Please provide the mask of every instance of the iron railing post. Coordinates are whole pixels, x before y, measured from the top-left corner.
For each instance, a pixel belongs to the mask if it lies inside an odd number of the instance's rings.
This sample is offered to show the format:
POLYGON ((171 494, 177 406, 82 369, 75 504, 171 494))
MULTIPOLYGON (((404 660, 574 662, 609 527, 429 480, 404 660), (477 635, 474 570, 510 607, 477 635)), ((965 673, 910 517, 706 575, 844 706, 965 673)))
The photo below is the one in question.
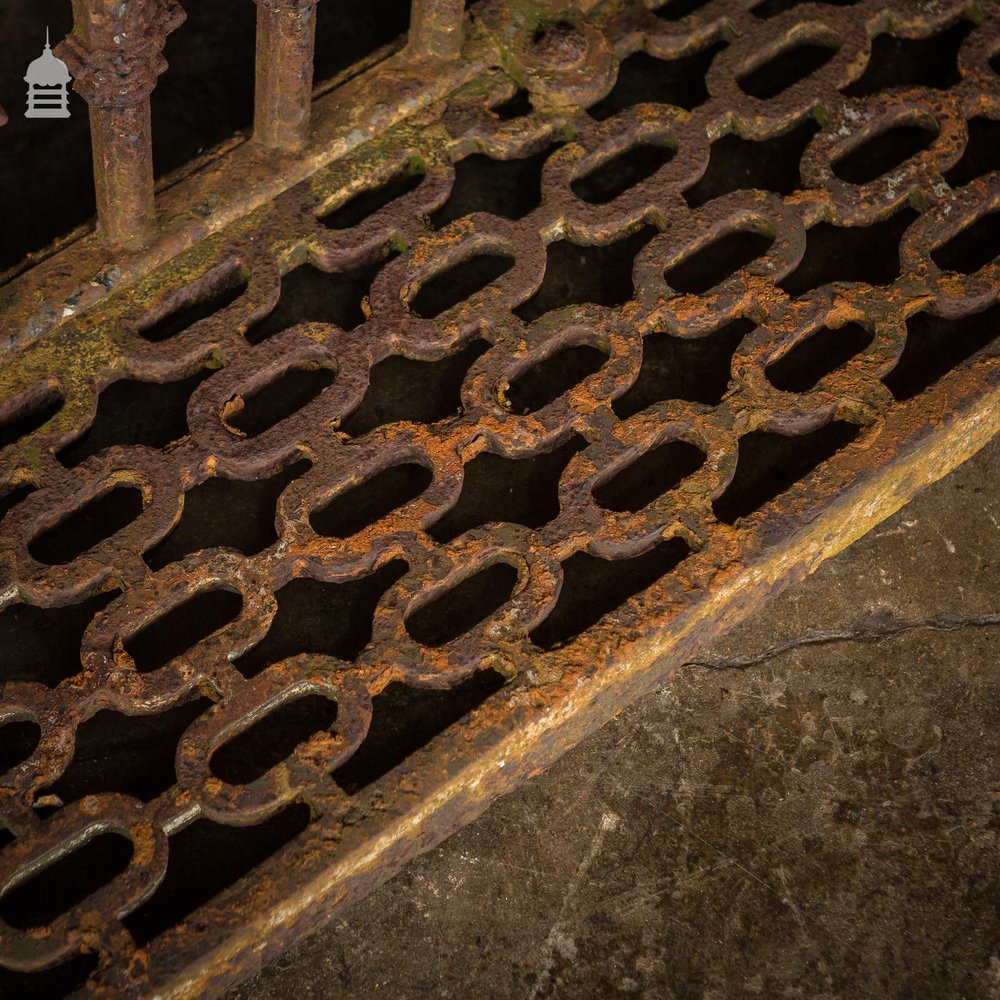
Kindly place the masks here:
POLYGON ((149 244, 156 230, 152 152, 150 97, 159 75, 167 68, 162 53, 167 35, 184 21, 184 12, 175 0, 73 0, 74 31, 59 48, 60 57, 68 64, 75 81, 74 85, 89 107, 99 234, 108 244, 121 249, 133 249, 149 244))
POLYGON ((313 83, 317 0, 255 0, 258 9, 257 24, 255 119, 255 139, 267 149, 292 151, 302 148, 308 139, 313 83))
POLYGON ((465 0, 413 0, 409 36, 409 50, 417 56, 444 59, 458 58, 462 48, 465 6, 465 0))

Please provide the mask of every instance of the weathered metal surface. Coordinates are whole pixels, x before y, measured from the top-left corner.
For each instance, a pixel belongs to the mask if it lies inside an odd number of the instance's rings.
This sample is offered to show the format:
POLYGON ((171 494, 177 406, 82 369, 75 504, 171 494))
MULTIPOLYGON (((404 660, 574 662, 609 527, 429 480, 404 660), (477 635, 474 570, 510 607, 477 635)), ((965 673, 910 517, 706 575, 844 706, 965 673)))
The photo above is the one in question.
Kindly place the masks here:
POLYGON ((118 0, 74 0, 74 33, 58 49, 74 78, 74 87, 89 105, 99 225, 102 237, 115 247, 140 247, 151 241, 155 228, 150 97, 159 74, 167 68, 162 52, 168 34, 181 25, 185 16, 176 0, 140 0, 131 3, 118 0))
MULTIPOLYGON (((0 964, 31 979, 87 955, 95 956, 83 994, 195 996, 234 981, 463 823, 641 693, 665 682, 699 647, 877 523, 1000 431, 1000 364, 994 332, 1000 265, 987 233, 971 251, 960 239, 1000 205, 1000 174, 967 164, 970 119, 1000 120, 1000 22, 995 5, 883 3, 791 6, 715 0, 676 20, 632 2, 573 10, 480 2, 468 40, 476 71, 413 115, 361 109, 383 123, 240 216, 162 252, 160 266, 8 356, 0 369, 0 416, 11 440, 0 456, 9 509, 0 526, 4 610, 68 608, 108 595, 83 628, 78 665, 43 680, 14 668, 3 680, 0 722, 36 724, 38 745, 0 779, 0 814, 10 834, 0 853, 0 964), (154 719, 200 698, 206 703, 178 734, 169 785, 144 798, 108 783, 52 798, 73 763, 81 728, 101 710, 154 719), (261 480, 289 474, 274 507, 274 539, 249 553, 212 543, 159 564, 155 547, 175 532, 195 489, 208 482, 261 480), (123 380, 172 384, 203 372, 186 405, 187 432, 161 448, 122 441, 71 462, 66 450, 92 426, 101 396, 123 380), (286 587, 304 579, 346 587, 382 579, 350 656, 308 647, 265 656, 286 587), (270 830, 304 802, 286 838, 191 909, 170 907, 186 830, 270 830), (65 912, 34 919, 23 898, 51 862, 110 832, 132 843, 124 869, 65 912), (796 182, 693 194, 728 134, 763 143, 808 125, 796 182), (919 40, 962 24, 953 79, 860 87, 878 35, 919 40), (308 696, 336 704, 336 718, 254 774, 221 762, 240 735, 308 696), (140 662, 142 634, 201 595, 238 594, 239 610, 163 662, 140 662), (365 289, 354 325, 283 313, 293 287, 308 271, 352 277, 365 289), (52 536, 90 501, 130 487, 140 495, 131 521, 78 553, 52 536), (416 389, 381 398, 384 363, 460 360, 460 390, 432 410, 416 389), (629 84, 646 57, 672 65, 718 46, 690 109, 658 101, 657 75, 629 84), (897 125, 921 125, 930 135, 923 147, 871 175, 843 167, 850 154, 897 125), (463 692, 462 711, 423 745, 391 722, 401 702, 433 712, 432 692, 463 692), (294 372, 314 383, 293 412, 266 411, 266 390, 294 372), (671 444, 697 457, 678 476, 628 475, 671 444), (535 164, 516 180, 466 186, 485 161, 535 164), (809 245, 834 231, 860 238, 819 270, 809 245), (549 484, 518 476, 517 468, 567 448, 549 484), (797 81, 770 95, 790 51, 813 44, 797 81), (694 357, 723 339, 730 343, 714 388, 694 357), (415 468, 415 488, 394 484, 368 507, 378 475, 415 468), (459 603, 461 585, 491 571, 492 591, 459 603), (215 313, 182 322, 184 307, 225 294, 215 313), (897 224, 891 253, 864 248, 897 224), (723 257, 741 232, 741 260, 723 257)), ((347 93, 391 99, 384 68, 347 93)), ((232 158, 212 167, 232 185, 232 158)))
POLYGON ((295 151, 305 147, 308 138, 313 82, 313 59, 316 25, 316 0, 256 0, 258 8, 258 37, 256 71, 255 137, 267 148, 295 151))

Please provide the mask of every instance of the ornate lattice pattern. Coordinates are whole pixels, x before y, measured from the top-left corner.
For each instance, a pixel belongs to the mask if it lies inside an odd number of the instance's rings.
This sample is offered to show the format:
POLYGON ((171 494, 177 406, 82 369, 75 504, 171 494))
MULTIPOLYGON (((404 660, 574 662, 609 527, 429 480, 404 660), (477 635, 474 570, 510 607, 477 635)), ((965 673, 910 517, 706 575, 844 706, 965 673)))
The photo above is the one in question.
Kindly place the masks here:
POLYGON ((536 740, 553 751, 610 710, 599 679, 618 673, 617 698, 651 683, 625 674, 664 651, 681 658, 698 639, 697 616, 730 620, 784 575, 766 561, 905 450, 997 393, 998 176, 969 135, 1000 119, 1000 22, 992 5, 865 1, 849 5, 713 0, 691 11, 674 0, 658 11, 627 3, 539 30, 501 5, 474 8, 483 30, 499 40, 504 67, 359 150, 87 314, 2 361, 4 515, 0 528, 4 615, 11 627, 48 630, 76 609, 79 661, 34 674, 12 649, 1 678, 0 734, 35 731, 0 783, 2 964, 29 983, 86 959, 72 986, 138 995, 175 981, 191 992, 237 975, 240 933, 264 935, 277 906, 291 918, 359 892, 482 806, 492 791, 471 791, 448 813, 444 788, 510 780, 475 770, 492 748, 536 740), (165 779, 147 796, 107 782, 68 781, 81 731, 95 716, 178 718, 165 779), (274 540, 252 553, 214 545, 168 558, 188 496, 211 481, 274 482, 274 540), (284 589, 302 581, 372 590, 344 655, 267 646, 284 589), (126 382, 187 387, 186 428, 163 446, 105 441, 72 459, 110 390, 126 382), (217 832, 249 827, 268 850, 189 907, 171 901, 184 864, 180 842, 197 825, 217 832), (99 838, 126 844, 119 868, 65 912, 34 914, 25 898, 56 863, 72 867, 99 838), (450 725, 423 748, 386 722, 373 750, 374 719, 420 710, 419 694, 459 698, 450 725), (289 311, 289 288, 330 276, 358 288, 351 321, 289 311), (287 733, 297 706, 321 719, 279 757, 254 757, 252 738, 280 716, 287 733), (891 53, 943 37, 954 55, 905 65, 891 53), (736 157, 746 149, 748 183, 718 184, 718 158, 736 157), (449 365, 453 388, 430 399, 418 373, 449 365), (582 699, 594 714, 549 736, 554 717, 582 699), (400 389, 380 396, 381 372, 401 362, 400 389), (722 358, 719 386, 699 366, 703 350, 722 358), (516 472, 549 457, 550 485, 516 472), (196 620, 209 623, 188 645, 169 641, 196 620), (432 835, 423 822, 435 809, 448 814, 432 835), (462 499, 478 489, 481 517, 462 499))

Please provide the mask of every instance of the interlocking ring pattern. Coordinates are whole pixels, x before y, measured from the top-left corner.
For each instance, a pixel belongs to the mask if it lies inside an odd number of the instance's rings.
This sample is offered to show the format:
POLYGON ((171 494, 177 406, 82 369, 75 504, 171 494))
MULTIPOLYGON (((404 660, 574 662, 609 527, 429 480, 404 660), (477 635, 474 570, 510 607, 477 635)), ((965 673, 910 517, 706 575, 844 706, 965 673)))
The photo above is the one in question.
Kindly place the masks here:
MULTIPOLYGON (((109 595, 82 633, 78 672, 50 685, 26 676, 0 677, 0 726, 29 720, 40 732, 34 751, 0 778, 2 893, 10 894, 56 860, 109 831, 129 839, 132 859, 116 877, 40 928, 11 924, 0 900, 0 966, 26 973, 59 965, 84 950, 99 959, 86 990, 141 995, 167 966, 183 964, 230 930, 213 902, 204 903, 200 942, 168 929, 151 942, 137 940, 129 922, 167 876, 173 837, 200 819, 234 827, 263 823, 293 803, 307 802, 312 819, 297 839, 225 892, 242 915, 262 904, 250 886, 265 875, 282 893, 284 871, 311 872, 343 843, 376 837, 385 815, 370 804, 420 792, 422 768, 436 767, 433 750, 353 794, 334 775, 363 746, 378 696, 392 684, 415 690, 456 688, 488 666, 509 680, 493 716, 474 713, 461 723, 467 753, 487 724, 500 725, 520 686, 596 669, 618 637, 662 625, 727 562, 763 543, 754 530, 767 510, 732 523, 715 506, 737 474, 741 440, 757 432, 804 436, 839 421, 858 429, 852 449, 902 405, 886 385, 907 344, 907 320, 920 313, 951 319, 985 310, 1000 296, 1000 258, 950 269, 941 248, 1000 207, 1000 172, 987 172, 953 188, 946 178, 966 152, 971 118, 1000 120, 1000 18, 993 4, 936 3, 756 4, 751 0, 711 0, 678 19, 632 0, 563 21, 583 32, 576 64, 559 67, 524 26, 509 35, 511 73, 527 82, 533 109, 511 118, 495 111, 517 88, 500 72, 458 94, 419 125, 407 124, 279 197, 256 222, 215 235, 148 281, 2 362, 0 417, 8 428, 56 399, 56 411, 0 451, 2 485, 14 501, 0 523, 3 605, 60 608, 109 595), (102 711, 152 717, 199 697, 209 700, 176 744, 175 782, 151 801, 99 791, 47 810, 39 802, 72 764, 79 727, 102 711), (249 675, 238 662, 268 637, 283 586, 302 578, 347 585, 399 563, 376 606, 370 639, 352 661, 302 650, 249 675), (153 571, 144 556, 176 529, 192 490, 214 478, 252 481, 280 474, 308 459, 275 502, 276 541, 254 555, 210 546, 153 571), (457 505, 476 456, 525 461, 579 440, 558 482, 558 512, 540 525, 490 520, 445 539, 434 528, 457 505), (69 467, 58 455, 94 421, 100 395, 122 379, 169 383, 210 371, 189 396, 186 435, 164 448, 112 445, 69 467), (691 558, 556 649, 535 640, 559 603, 574 557, 615 561, 644 556, 671 539, 682 540, 691 558), (400 357, 428 363, 451 358, 479 343, 461 383, 459 410, 436 421, 396 420, 349 432, 381 362, 400 357), (748 327, 732 356, 728 388, 713 402, 667 398, 630 412, 625 396, 640 381, 651 341, 701 342, 738 320, 748 327), (815 227, 870 227, 907 211, 915 214, 898 244, 898 276, 888 281, 831 281, 793 296, 784 286, 806 257, 815 227), (685 199, 727 134, 764 142, 814 120, 794 191, 733 190, 698 205, 685 199), (633 291, 615 304, 567 302, 535 309, 558 244, 602 249, 643 233, 632 267, 633 291), (332 703, 336 721, 244 784, 220 777, 213 762, 224 747, 288 704, 309 696, 332 703), (375 273, 354 328, 307 321, 258 337, 299 267, 334 274, 375 273), (537 203, 519 214, 491 203, 438 226, 464 160, 476 154, 507 162, 546 153, 537 203), (859 88, 880 35, 915 40, 964 22, 952 85, 859 88), (718 45, 703 82, 708 96, 690 110, 670 104, 616 100, 620 66, 639 52, 659 60, 683 60, 718 45), (220 591, 241 603, 231 620, 150 670, 132 654, 133 638, 192 601, 220 591), (702 454, 696 468, 663 494, 625 508, 598 502, 602 487, 657 449, 678 441, 702 454), (466 631, 431 642, 414 624, 457 588, 491 567, 507 573, 509 594, 466 631), (344 533, 317 530, 318 514, 401 465, 424 470, 423 486, 395 507, 344 533), (70 558, 54 559, 41 541, 83 508, 118 489, 137 492, 135 516, 70 558), (823 331, 844 337, 860 329, 867 344, 795 391, 776 386, 772 368, 823 331), (842 164, 865 145, 902 126, 928 132, 925 147, 862 183, 846 179, 842 164), (575 351, 597 352, 599 364, 549 398, 518 403, 518 382, 575 351), (702 286, 684 269, 744 237, 760 250, 702 286), (261 399, 298 377, 317 380, 310 399, 272 420, 252 417, 261 399), (402 180, 399 193, 344 229, 336 212, 358 195, 402 180), (627 177, 628 157, 659 149, 663 164, 619 189, 596 190, 596 176, 627 177), (817 66, 773 95, 764 84, 805 45, 817 66), (231 291, 216 312, 160 336, 187 303, 231 291)), ((820 472, 795 495, 805 512, 826 503, 838 483, 820 472)), ((486 30, 504 34, 505 6, 477 6, 486 30)))

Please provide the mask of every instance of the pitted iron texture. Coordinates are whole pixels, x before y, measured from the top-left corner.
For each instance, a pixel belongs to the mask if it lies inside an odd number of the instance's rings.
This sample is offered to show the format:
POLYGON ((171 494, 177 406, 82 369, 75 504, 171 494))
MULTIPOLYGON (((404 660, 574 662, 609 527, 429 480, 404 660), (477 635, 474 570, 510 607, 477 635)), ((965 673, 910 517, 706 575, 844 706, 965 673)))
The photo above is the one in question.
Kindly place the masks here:
POLYGON ((0 727, 35 727, 37 740, 0 780, 1 962, 25 989, 68 968, 67 985, 94 996, 209 991, 246 973, 339 903, 367 890, 679 664, 701 643, 865 530, 997 430, 997 324, 1000 176, 969 140, 969 123, 1000 120, 1000 22, 995 5, 860 2, 843 6, 714 0, 674 20, 669 3, 659 11, 620 2, 582 13, 482 4, 474 9, 504 65, 414 121, 398 126, 99 306, 1 362, 4 506, 0 535, 4 614, 11 630, 81 606, 79 657, 40 676, 10 654, 4 667, 0 727), (111 781, 68 782, 82 729, 97 717, 164 718, 185 706, 168 785, 145 797, 111 781), (193 495, 208 484, 276 482, 272 538, 260 547, 202 544, 163 561, 193 495), (189 386, 185 431, 161 443, 109 442, 71 461, 115 385, 189 386), (274 640, 284 593, 304 583, 373 591, 343 654, 274 640), (103 836, 124 839, 127 858, 64 912, 39 911, 30 883, 103 836), (177 888, 192 830, 237 842, 244 827, 269 848, 194 902, 177 888), (772 190, 719 180, 716 158, 745 143, 775 176, 791 168, 773 143, 801 137, 798 176, 772 190), (952 33, 953 72, 918 64, 915 83, 885 51, 952 33), (260 735, 277 718, 301 739, 278 754, 260 735), (881 142, 894 128, 925 133, 919 149, 881 142), (424 374, 451 365, 451 381, 426 395, 424 374), (655 82, 689 76, 670 104, 655 82), (319 723, 287 723, 296 705, 308 705, 319 723), (143 642, 159 627, 191 642, 143 642), (412 721, 441 710, 439 731, 412 721))

